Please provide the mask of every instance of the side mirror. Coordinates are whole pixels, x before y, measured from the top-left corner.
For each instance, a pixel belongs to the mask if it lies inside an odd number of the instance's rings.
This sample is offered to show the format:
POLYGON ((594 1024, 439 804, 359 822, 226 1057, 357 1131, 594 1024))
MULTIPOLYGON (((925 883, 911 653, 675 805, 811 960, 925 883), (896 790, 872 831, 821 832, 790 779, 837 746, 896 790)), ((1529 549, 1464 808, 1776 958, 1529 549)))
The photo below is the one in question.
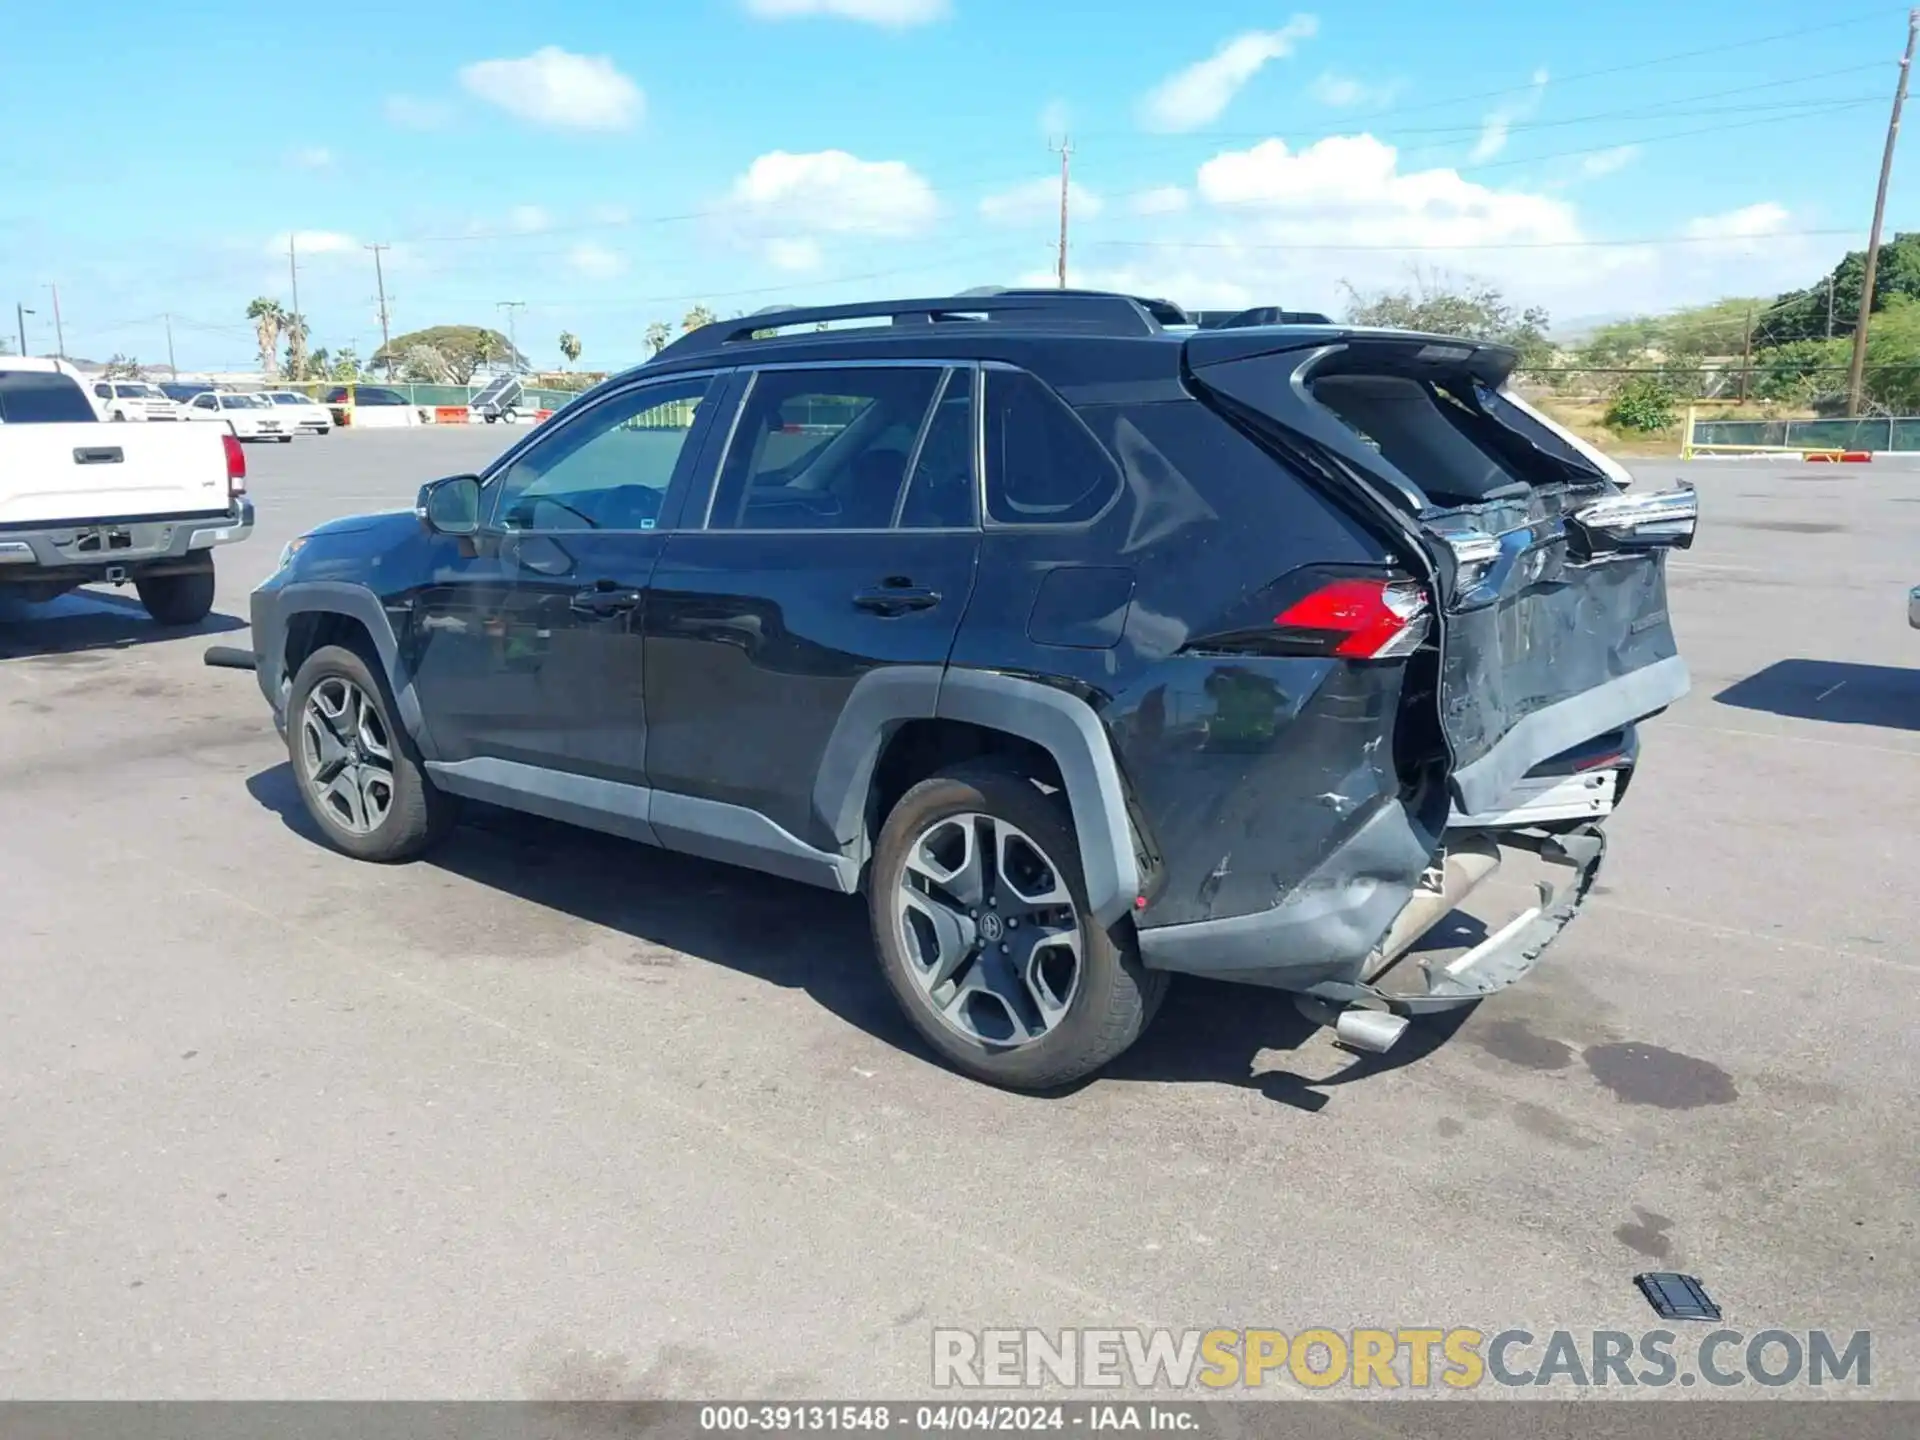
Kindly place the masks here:
POLYGON ((433 531, 452 536, 470 536, 478 531, 481 486, 477 476, 459 475, 432 482, 422 487, 417 498, 415 510, 419 519, 433 531))

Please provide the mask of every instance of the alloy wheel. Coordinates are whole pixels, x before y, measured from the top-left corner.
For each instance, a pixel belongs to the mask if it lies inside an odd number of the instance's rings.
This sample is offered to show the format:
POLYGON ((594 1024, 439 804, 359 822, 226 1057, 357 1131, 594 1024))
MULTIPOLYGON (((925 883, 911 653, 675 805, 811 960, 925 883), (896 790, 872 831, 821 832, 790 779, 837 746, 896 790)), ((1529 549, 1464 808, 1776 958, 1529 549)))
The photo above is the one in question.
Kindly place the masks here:
POLYGON ((968 813, 941 818, 925 827, 912 841, 896 890, 895 915, 909 973, 941 1022, 969 1040, 1005 1049, 1031 1044, 1049 1035, 1067 1014, 1080 988, 1083 936, 1075 906, 1059 867, 1041 846, 1019 828, 990 815, 968 813))
POLYGON ((312 794, 333 822, 352 835, 370 835, 385 820, 394 800, 394 781, 391 742, 374 699, 356 682, 338 675, 321 679, 310 691, 301 715, 301 759, 312 794))

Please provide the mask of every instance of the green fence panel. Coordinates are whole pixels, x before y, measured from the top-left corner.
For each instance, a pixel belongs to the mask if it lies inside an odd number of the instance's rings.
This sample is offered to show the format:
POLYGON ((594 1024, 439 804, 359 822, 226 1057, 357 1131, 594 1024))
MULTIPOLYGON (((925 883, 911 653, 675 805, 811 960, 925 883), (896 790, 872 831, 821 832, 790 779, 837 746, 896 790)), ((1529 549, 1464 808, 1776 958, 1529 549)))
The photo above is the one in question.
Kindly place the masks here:
POLYGON ((1694 444, 1726 445, 1783 446, 1791 443, 1787 438, 1788 421, 1735 421, 1721 420, 1697 422, 1693 439, 1694 444))
POLYGON ((1888 417, 1864 417, 1856 419, 1798 420, 1787 422, 1787 445, 1813 449, 1828 449, 1884 451, 1891 448, 1893 424, 1888 417))

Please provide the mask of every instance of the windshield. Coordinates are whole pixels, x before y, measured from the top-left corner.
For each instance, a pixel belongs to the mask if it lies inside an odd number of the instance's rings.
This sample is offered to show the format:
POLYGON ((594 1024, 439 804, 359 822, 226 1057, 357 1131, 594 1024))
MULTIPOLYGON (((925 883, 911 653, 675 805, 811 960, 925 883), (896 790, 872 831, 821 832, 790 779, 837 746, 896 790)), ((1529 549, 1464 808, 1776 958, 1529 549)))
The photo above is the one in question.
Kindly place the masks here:
POLYGON ((160 399, 165 398, 156 387, 146 384, 129 384, 124 383, 113 386, 116 397, 125 398, 160 399))
POLYGON ((245 408, 268 408, 267 403, 262 397, 252 394, 227 394, 219 397, 222 408, 240 409, 245 408))

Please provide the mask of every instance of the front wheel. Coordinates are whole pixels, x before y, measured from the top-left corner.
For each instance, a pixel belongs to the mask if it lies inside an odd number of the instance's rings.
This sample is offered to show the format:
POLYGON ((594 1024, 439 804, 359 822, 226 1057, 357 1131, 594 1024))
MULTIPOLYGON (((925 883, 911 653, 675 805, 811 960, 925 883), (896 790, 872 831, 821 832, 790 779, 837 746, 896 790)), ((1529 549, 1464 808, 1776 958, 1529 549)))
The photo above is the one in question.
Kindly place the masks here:
POLYGON ((137 595, 152 619, 164 626, 188 626, 203 620, 211 610, 215 595, 215 573, 210 563, 206 568, 189 572, 136 578, 134 582, 137 595))
POLYGON ((395 722, 395 711, 384 679, 356 650, 324 645, 299 667, 290 691, 287 730, 290 759, 306 808, 334 847, 356 858, 383 863, 410 860, 424 853, 450 829, 458 812, 455 800, 434 787, 408 734, 395 722))
POLYGON ((870 916, 883 973, 914 1026, 945 1059, 977 1080, 1015 1090, 1046 1090, 1074 1083, 1094 1073, 1137 1040, 1157 1009, 1168 977, 1142 967, 1129 921, 1107 930, 1089 911, 1075 832, 1061 796, 1045 794, 1030 780, 1004 767, 983 763, 956 767, 913 786, 888 815, 875 850, 869 889, 870 916))
POLYGON ((292 443, 293 436, 289 435, 275 437, 278 443, 287 444, 292 443))

